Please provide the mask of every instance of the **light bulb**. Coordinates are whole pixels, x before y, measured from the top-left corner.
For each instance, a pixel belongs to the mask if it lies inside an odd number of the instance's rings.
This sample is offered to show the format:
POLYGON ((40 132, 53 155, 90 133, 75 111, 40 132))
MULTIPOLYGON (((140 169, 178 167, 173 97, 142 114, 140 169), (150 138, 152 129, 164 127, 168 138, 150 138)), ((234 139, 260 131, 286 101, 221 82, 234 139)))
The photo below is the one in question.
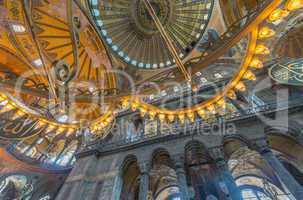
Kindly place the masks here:
POLYGON ((259 44, 259 46, 258 44, 255 50, 255 53, 261 55, 266 55, 270 54, 270 52, 268 48, 263 44, 259 44))
POLYGON ((242 92, 244 92, 246 89, 246 87, 244 83, 240 81, 235 87, 236 89, 242 92))
POLYGON ((255 69, 259 69, 263 68, 263 64, 258 58, 254 58, 250 64, 250 67, 257 68, 255 69))
POLYGON ((288 16, 289 12, 285 10, 281 9, 277 9, 271 13, 268 19, 270 22, 275 22, 282 19, 287 16, 288 16))
POLYGON ((251 80, 256 80, 256 77, 254 73, 249 70, 247 71, 246 71, 243 77, 244 79, 251 80))
POLYGON ((237 95, 236 95, 235 91, 231 90, 227 92, 227 95, 229 98, 234 100, 237 99, 237 95))
POLYGON ((171 121, 171 123, 175 120, 175 116, 173 114, 169 114, 171 115, 168 115, 168 119, 170 123, 171 121))
POLYGON ((275 36, 275 31, 271 29, 270 28, 265 26, 266 27, 262 27, 259 32, 259 38, 262 39, 272 37, 274 34, 275 36))
POLYGON ((303 0, 289 0, 286 4, 286 6, 285 6, 288 11, 291 11, 296 10, 302 8, 303 8, 303 0))

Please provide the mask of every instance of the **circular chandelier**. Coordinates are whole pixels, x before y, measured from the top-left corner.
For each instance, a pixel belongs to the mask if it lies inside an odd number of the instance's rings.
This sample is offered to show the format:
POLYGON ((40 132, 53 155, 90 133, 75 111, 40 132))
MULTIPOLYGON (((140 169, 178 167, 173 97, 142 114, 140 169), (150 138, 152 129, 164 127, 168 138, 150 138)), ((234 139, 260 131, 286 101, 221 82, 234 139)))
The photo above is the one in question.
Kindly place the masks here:
MULTIPOLYGON (((69 14, 72 5, 59 9, 60 4, 54 4, 51 10, 46 4, 37 4, 32 0, 30 5, 31 15, 24 12, 22 3, 12 5, 9 1, 5 1, 8 8, 14 8, 20 11, 22 17, 16 18, 14 14, 9 15, 9 23, 15 47, 19 50, 22 58, 31 66, 37 66, 32 70, 42 69, 43 74, 35 75, 36 79, 49 86, 49 93, 56 93, 58 89, 71 83, 76 88, 87 87, 75 84, 75 80, 80 80, 87 83, 100 81, 101 77, 107 81, 105 84, 106 88, 98 88, 103 96, 105 91, 117 96, 115 74, 111 73, 111 61, 102 40, 128 64, 147 69, 157 68, 174 65, 170 52, 153 52, 156 47, 154 41, 162 41, 157 28, 141 3, 137 0, 131 1, 124 7, 118 9, 115 3, 99 0, 90 0, 89 4, 95 24, 98 28, 102 37, 98 37, 97 30, 90 23, 89 19, 85 17, 80 7, 73 4, 76 8, 78 17, 65 16, 60 12, 65 8, 69 14), (123 12, 127 19, 132 28, 132 33, 137 35, 133 38, 144 37, 147 42, 140 44, 141 49, 136 49, 137 54, 133 54, 128 44, 122 51, 123 44, 113 34, 110 24, 119 23, 123 25, 123 20, 119 21, 123 12), (113 15, 118 17, 118 22, 109 17, 109 13, 119 11, 121 13, 113 15), (25 49, 28 43, 35 45, 30 51, 25 49), (147 52, 145 58, 138 55, 143 52, 147 52), (21 25, 18 30, 13 27, 17 24, 21 25), (56 13, 52 18, 50 12, 56 13), (79 22, 79 18, 86 19, 79 22), (29 27, 34 27, 32 32, 29 27), (163 59, 158 59, 161 54, 163 59), (152 39, 158 36, 158 40, 152 39), (22 34, 17 33, 22 30, 22 34)), ((183 124, 186 118, 193 122, 197 116, 205 119, 217 113, 217 110, 224 108, 226 104, 225 97, 236 99, 236 92, 242 92, 246 90, 245 79, 250 81, 257 80, 254 71, 262 68, 265 57, 271 54, 266 44, 266 40, 275 36, 275 24, 280 20, 286 17, 292 12, 303 7, 302 1, 298 0, 275 0, 270 3, 264 12, 257 17, 255 26, 250 30, 248 48, 244 59, 238 71, 224 89, 206 101, 186 108, 178 109, 161 108, 146 102, 136 95, 130 96, 121 95, 117 97, 121 103, 122 107, 141 112, 142 116, 147 116, 151 119, 158 117, 161 121, 165 120, 171 122, 178 120, 183 124)), ((91 133, 105 138, 108 132, 104 131, 114 122, 116 111, 119 107, 116 101, 110 101, 103 104, 97 101, 96 105, 106 107, 106 112, 100 112, 84 122, 80 120, 73 123, 63 123, 47 117, 15 99, 12 95, 2 92, 0 96, 1 113, 7 113, 14 110, 14 118, 20 119, 25 116, 27 120, 33 122, 31 128, 35 130, 43 130, 47 132, 55 130, 59 133, 74 134, 84 126, 90 129, 91 133)), ((190 53, 202 35, 212 9, 213 1, 193 1, 193 7, 196 12, 205 13, 198 16, 196 21, 190 25, 191 34, 188 41, 182 41, 182 37, 176 38, 175 43, 177 51, 183 58, 190 53)), ((174 1, 165 1, 155 0, 150 3, 163 27, 169 26, 175 18, 181 17, 175 11, 179 8, 182 12, 187 13, 188 4, 178 3, 174 1)), ((75 105, 81 107, 80 102, 75 105)), ((51 99, 46 104, 55 100, 51 99)), ((30 134, 25 137, 33 136, 30 134)))
POLYGON ((303 2, 299 0, 291 0, 284 2, 281 0, 276 0, 271 3, 266 11, 266 15, 260 15, 256 21, 261 21, 251 30, 247 52, 238 72, 224 88, 223 91, 221 91, 208 100, 191 107, 174 110, 158 107, 145 102, 140 98, 131 96, 122 98, 121 103, 124 108, 130 107, 132 111, 138 110, 142 116, 148 115, 150 119, 154 119, 157 115, 161 122, 165 120, 173 123, 176 119, 183 124, 186 118, 193 122, 197 116, 201 117, 203 119, 207 119, 212 115, 216 114, 219 109, 225 108, 226 104, 225 97, 236 99, 236 92, 242 92, 246 91, 246 86, 244 81, 246 80, 255 81, 256 77, 253 70, 263 69, 263 64, 262 60, 264 60, 266 56, 270 55, 270 50, 265 44, 266 40, 274 36, 275 35, 274 24, 286 17, 292 12, 303 7, 303 2))

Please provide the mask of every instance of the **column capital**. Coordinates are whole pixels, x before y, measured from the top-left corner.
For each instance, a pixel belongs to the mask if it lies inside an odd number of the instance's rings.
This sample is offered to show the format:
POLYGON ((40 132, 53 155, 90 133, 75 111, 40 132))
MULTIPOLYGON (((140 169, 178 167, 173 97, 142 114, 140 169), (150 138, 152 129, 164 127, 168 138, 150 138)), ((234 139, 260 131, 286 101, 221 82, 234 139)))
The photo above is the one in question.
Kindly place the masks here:
POLYGON ((175 154, 171 156, 172 162, 173 160, 174 165, 177 169, 180 168, 184 168, 185 162, 185 158, 184 154, 175 154))
POLYGON ((150 171, 151 167, 151 163, 148 161, 142 161, 138 163, 138 164, 141 174, 146 174, 147 172, 147 175, 150 171))
POLYGON ((153 200, 153 196, 152 191, 148 191, 147 198, 147 200, 153 200))
POLYGON ((225 153, 223 147, 224 146, 219 146, 217 147, 210 148, 209 147, 208 152, 213 160, 215 161, 216 166, 220 168, 224 168, 227 167, 227 161, 225 159, 225 153))
POLYGON ((260 153, 262 155, 268 153, 272 152, 271 151, 271 149, 269 143, 266 138, 261 138, 263 139, 258 139, 254 141, 253 142, 252 146, 251 148, 256 151, 260 153))
POLYGON ((223 146, 219 146, 217 147, 213 147, 208 149, 208 152, 212 159, 216 161, 219 160, 223 160, 225 159, 225 155, 224 151, 223 146))

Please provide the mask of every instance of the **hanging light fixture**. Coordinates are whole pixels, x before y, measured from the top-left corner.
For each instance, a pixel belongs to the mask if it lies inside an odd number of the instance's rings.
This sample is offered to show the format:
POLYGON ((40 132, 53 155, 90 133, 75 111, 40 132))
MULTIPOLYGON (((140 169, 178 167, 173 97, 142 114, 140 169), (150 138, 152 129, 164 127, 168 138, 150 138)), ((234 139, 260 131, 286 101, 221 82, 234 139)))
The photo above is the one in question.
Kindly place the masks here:
POLYGON ((231 99, 235 100, 237 97, 237 96, 234 90, 231 90, 227 92, 227 96, 231 99))
POLYGON ((266 26, 264 27, 262 27, 259 32, 259 39, 262 39, 271 37, 275 35, 275 31, 266 26))
POLYGON ((155 111, 150 111, 149 114, 150 119, 153 120, 155 119, 156 113, 155 111))
POLYGON ((255 53, 261 55, 266 55, 270 54, 270 50, 263 44, 258 44, 255 50, 255 53))
POLYGON ((181 124, 184 124, 185 120, 185 115, 182 113, 178 115, 179 120, 181 124))
POLYGON ((241 81, 240 82, 239 81, 235 87, 235 88, 241 92, 245 92, 246 91, 246 87, 244 83, 241 81))
POLYGON ((249 70, 247 70, 244 75, 243 78, 249 80, 254 80, 252 81, 256 80, 256 77, 254 73, 249 70))
POLYGON ((162 122, 164 122, 165 118, 165 114, 162 114, 162 113, 158 115, 159 120, 162 122))
POLYGON ((195 116, 194 112, 191 112, 187 113, 187 116, 190 121, 193 122, 195 121, 195 116))
POLYGON ((302 8, 303 8, 303 0, 290 0, 286 3, 285 8, 289 11, 291 11, 296 10, 302 8))
POLYGON ((281 9, 276 9, 276 10, 272 12, 269 16, 268 20, 273 23, 284 18, 285 17, 289 15, 289 12, 285 10, 281 9))
POLYGON ((175 115, 171 114, 169 114, 168 117, 169 122, 172 123, 175 119, 175 115))
POLYGON ((261 60, 257 58, 253 58, 253 59, 249 66, 253 68, 260 69, 264 67, 264 66, 261 60))

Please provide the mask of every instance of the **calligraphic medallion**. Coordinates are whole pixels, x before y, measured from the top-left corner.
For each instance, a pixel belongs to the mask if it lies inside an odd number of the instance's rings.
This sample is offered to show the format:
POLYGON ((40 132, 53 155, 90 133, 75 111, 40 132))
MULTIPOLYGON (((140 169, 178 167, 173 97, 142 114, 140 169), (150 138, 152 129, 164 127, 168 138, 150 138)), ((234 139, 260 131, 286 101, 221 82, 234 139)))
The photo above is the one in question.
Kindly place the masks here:
POLYGON ((298 86, 303 86, 303 58, 299 58, 301 59, 294 59, 288 60, 284 62, 279 63, 273 66, 269 69, 269 75, 272 79, 281 84, 284 84, 298 86))

